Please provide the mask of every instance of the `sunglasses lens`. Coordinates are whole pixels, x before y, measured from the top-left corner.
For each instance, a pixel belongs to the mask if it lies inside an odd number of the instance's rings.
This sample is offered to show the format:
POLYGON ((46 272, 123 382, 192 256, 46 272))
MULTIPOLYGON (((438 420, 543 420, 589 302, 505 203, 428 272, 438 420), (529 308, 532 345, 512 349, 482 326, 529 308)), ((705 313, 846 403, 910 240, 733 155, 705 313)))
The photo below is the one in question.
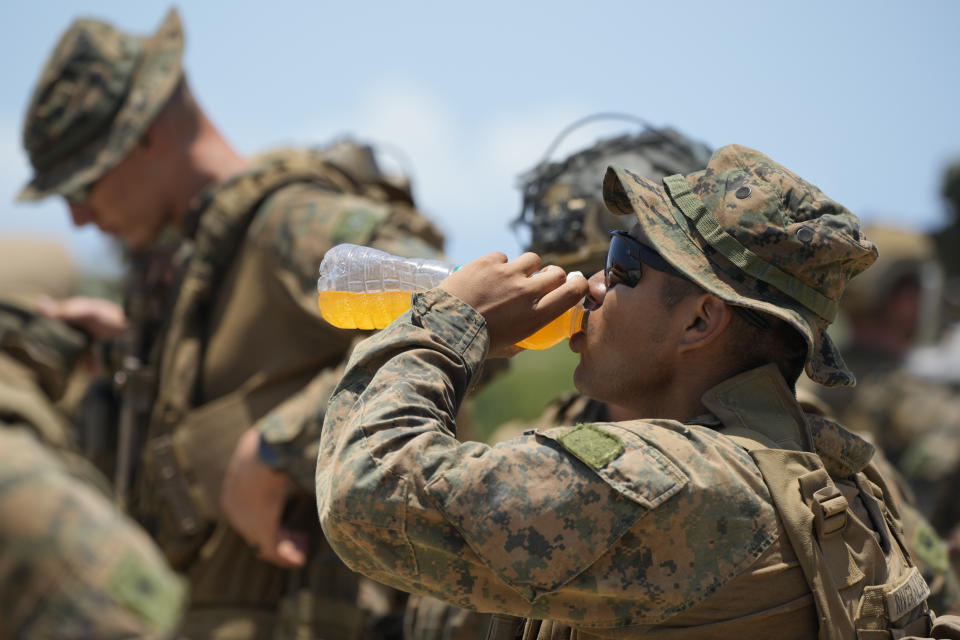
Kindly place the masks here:
POLYGON ((635 248, 638 244, 625 234, 621 233, 614 233, 611 239, 610 247, 608 251, 605 271, 606 277, 606 283, 608 288, 616 284, 623 284, 629 287, 635 287, 642 277, 643 264, 635 248))

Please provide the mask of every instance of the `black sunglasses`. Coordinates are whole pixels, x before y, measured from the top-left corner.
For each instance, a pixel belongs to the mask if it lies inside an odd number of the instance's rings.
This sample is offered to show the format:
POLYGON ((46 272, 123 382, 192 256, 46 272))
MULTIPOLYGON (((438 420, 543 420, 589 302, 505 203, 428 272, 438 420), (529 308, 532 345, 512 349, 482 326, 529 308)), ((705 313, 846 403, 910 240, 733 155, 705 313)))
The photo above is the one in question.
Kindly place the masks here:
MULTIPOLYGON (((659 253, 630 236, 628 232, 621 230, 610 231, 612 236, 604 270, 606 288, 610 288, 615 284, 623 284, 631 288, 635 287, 641 279, 644 265, 665 273, 689 280, 689 279, 666 261, 659 253)), ((769 325, 760 313, 748 308, 732 305, 733 309, 750 324, 761 329, 768 329, 769 325)))
POLYGON ((635 287, 641 279, 644 265, 680 277, 685 277, 679 272, 654 250, 643 244, 622 230, 610 231, 612 237, 609 247, 604 270, 607 289, 616 284, 623 284, 631 288, 635 287))

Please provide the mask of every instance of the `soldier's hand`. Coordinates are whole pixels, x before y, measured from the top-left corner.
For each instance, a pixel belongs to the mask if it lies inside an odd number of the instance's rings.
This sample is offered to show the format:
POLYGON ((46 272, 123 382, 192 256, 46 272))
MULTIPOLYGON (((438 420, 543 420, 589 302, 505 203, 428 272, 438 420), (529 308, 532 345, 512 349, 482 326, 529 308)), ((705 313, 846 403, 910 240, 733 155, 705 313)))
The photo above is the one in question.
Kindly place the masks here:
POLYGON ((568 278, 562 267, 548 266, 541 270, 541 261, 539 255, 527 252, 510 262, 502 252, 489 254, 467 264, 446 278, 439 286, 468 304, 485 317, 490 335, 490 348, 487 357, 500 357, 513 355, 520 350, 515 343, 530 335, 574 305, 588 293, 587 280, 581 275, 568 278))
POLYGON ((127 327, 127 322, 123 309, 115 303, 106 299, 76 296, 60 300, 44 297, 37 300, 37 310, 45 316, 64 322, 87 332, 96 340, 115 340, 122 336, 127 327))
POLYGON ((282 526, 283 510, 294 485, 287 476, 268 467, 258 457, 260 431, 251 427, 241 437, 228 465, 220 497, 220 507, 229 522, 248 543, 256 547, 261 558, 282 567, 289 568, 303 567, 306 560, 306 536, 303 532, 293 531, 282 526))

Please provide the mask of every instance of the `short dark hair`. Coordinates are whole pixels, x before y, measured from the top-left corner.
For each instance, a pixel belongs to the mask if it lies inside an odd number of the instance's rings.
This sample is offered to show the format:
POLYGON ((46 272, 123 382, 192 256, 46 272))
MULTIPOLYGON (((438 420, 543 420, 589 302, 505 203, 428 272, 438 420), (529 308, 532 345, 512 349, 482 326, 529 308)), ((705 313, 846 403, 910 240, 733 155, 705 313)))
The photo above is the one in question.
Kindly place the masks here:
MULTIPOLYGON (((748 320, 740 313, 732 313, 729 356, 734 375, 773 362, 792 390, 803 371, 807 358, 807 343, 801 333, 788 323, 771 315, 751 310, 768 326, 762 327, 748 320)), ((672 308, 689 296, 707 293, 702 287, 687 279, 668 274, 662 281, 659 295, 666 308, 672 308)))
POLYGON ((737 363, 737 374, 769 363, 775 363, 789 387, 793 390, 804 368, 807 358, 807 343, 801 333, 786 321, 764 313, 759 313, 769 326, 763 329, 752 324, 739 314, 733 314, 731 321, 732 337, 730 343, 730 351, 731 361, 737 363))

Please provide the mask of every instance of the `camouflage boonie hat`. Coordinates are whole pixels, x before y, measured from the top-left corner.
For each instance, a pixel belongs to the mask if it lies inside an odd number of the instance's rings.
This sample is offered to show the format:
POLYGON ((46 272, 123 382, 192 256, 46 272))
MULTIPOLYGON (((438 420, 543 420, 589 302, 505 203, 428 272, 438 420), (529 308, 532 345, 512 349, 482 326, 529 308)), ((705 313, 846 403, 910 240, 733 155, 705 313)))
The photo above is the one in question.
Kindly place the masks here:
POLYGON ((37 200, 55 194, 68 195, 91 184, 120 162, 134 146, 168 100, 182 75, 183 31, 177 10, 170 10, 156 33, 144 38, 128 35, 102 20, 76 19, 62 36, 46 64, 32 96, 24 123, 23 143, 35 172, 34 177, 18 196, 18 200, 37 200))
POLYGON ((685 176, 666 176, 660 185, 621 168, 608 167, 603 186, 605 204, 615 215, 635 214, 652 245, 679 271, 706 290, 730 304, 753 309, 783 319, 800 332, 809 344, 806 371, 811 379, 826 386, 853 385, 855 380, 825 329, 836 317, 838 302, 849 279, 867 268, 877 258, 877 247, 861 234, 857 217, 809 183, 757 151, 732 144, 716 151, 705 169, 685 176))

